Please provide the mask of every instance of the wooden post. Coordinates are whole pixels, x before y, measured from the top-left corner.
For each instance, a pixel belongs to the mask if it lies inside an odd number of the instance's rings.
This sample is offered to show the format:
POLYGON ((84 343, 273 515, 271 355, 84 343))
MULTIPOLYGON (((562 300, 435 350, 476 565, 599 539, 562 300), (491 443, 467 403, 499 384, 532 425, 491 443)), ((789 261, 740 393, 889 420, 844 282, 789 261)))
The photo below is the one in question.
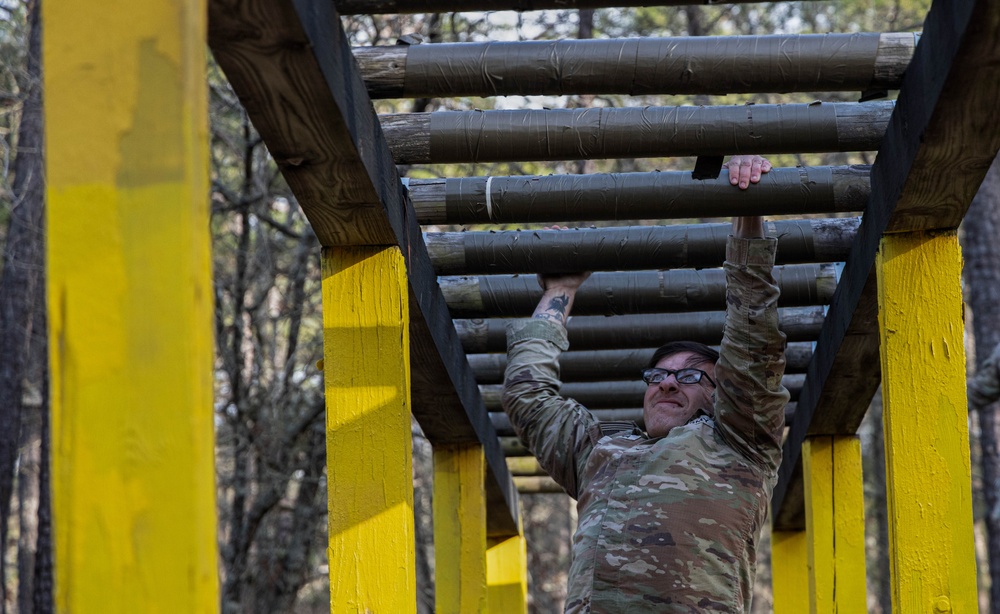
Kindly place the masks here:
POLYGON ((433 514, 435 542, 435 586, 436 612, 443 614, 455 612, 485 612, 487 602, 486 565, 486 532, 485 467, 482 445, 442 445, 434 447, 434 481, 433 514))
POLYGON ((806 531, 772 531, 771 538, 772 583, 773 587, 773 614, 801 614, 809 610, 808 545, 806 531))
POLYGON ((803 446, 803 466, 805 486, 808 562, 808 580, 810 611, 814 614, 834 614, 838 612, 863 612, 867 610, 866 593, 866 565, 864 519, 864 504, 860 441, 856 436, 818 436, 807 439, 803 446))
POLYGON ((96 3, 65 2, 46 6, 44 37, 48 198, 48 288, 52 379, 53 465, 57 606, 61 611, 208 611, 218 606, 212 421, 212 310, 207 201, 207 97, 204 74, 205 8, 198 0, 154 0, 139 6, 107 0, 96 3))
POLYGON ((909 233, 883 236, 876 261, 877 271, 883 395, 893 613, 900 614, 915 612, 974 612, 978 611, 966 395, 961 278, 962 261, 956 230, 937 233, 909 233))
POLYGON ((44 71, 47 170, 48 296, 50 329, 56 608, 63 612, 203 612, 218 609, 212 394, 212 292, 208 223, 207 95, 205 77, 205 5, 200 0, 152 0, 138 4, 116 0, 71 1, 45 4, 44 71))
POLYGON ((524 614, 527 610, 527 565, 526 542, 522 534, 506 538, 491 538, 487 552, 488 612, 492 614, 524 614))
POLYGON ((329 516, 329 565, 332 609, 336 612, 415 612, 416 596, 409 375, 409 325, 407 280, 403 257, 398 247, 326 248, 323 252, 324 371, 327 413, 327 437, 329 516))

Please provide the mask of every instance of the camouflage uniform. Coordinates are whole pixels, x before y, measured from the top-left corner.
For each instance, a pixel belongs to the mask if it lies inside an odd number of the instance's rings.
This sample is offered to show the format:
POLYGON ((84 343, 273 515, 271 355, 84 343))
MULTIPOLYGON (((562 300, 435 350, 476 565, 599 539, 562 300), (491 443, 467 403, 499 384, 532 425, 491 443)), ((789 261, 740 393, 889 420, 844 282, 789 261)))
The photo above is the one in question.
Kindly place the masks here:
POLYGON ((991 355, 983 364, 968 384, 968 397, 970 405, 973 409, 982 409, 994 402, 1000 400, 1000 344, 998 344, 991 355))
POLYGON ((784 369, 784 335, 778 330, 776 304, 779 292, 771 274, 776 246, 774 239, 730 239, 727 248, 727 302, 726 331, 716 369, 717 397, 713 413, 709 408, 663 437, 649 438, 635 427, 610 433, 580 403, 559 396, 558 354, 569 346, 563 325, 535 318, 508 331, 508 359, 503 398, 504 407, 519 434, 549 474, 578 500, 579 527, 575 536, 566 607, 566 612, 750 612, 757 545, 780 460, 784 409, 789 397, 781 382, 784 369))

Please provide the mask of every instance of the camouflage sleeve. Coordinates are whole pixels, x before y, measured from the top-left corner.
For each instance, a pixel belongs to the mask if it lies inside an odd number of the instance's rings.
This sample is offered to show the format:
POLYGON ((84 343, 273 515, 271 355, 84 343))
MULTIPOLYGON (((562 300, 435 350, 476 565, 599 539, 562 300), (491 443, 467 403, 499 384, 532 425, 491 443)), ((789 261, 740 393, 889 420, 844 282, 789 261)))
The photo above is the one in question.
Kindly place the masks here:
POLYGON ((968 384, 968 397, 970 405, 973 409, 981 409, 1000 400, 1000 344, 998 344, 991 355, 981 366, 968 384))
POLYGON ((778 328, 777 302, 779 291, 772 274, 776 250, 776 239, 738 239, 729 237, 725 267, 727 282, 727 308, 724 335, 716 370, 718 387, 715 410, 717 426, 727 442, 748 458, 775 471, 780 463, 784 408, 789 400, 789 393, 783 386, 785 335, 778 328))
POLYGON ((558 396, 560 386, 558 358, 562 350, 569 349, 565 328, 560 324, 548 320, 532 319, 512 325, 508 333, 508 359, 502 395, 502 404, 520 438, 536 457, 543 468, 575 499, 578 494, 578 481, 593 446, 593 432, 598 423, 591 413, 574 400, 558 396))

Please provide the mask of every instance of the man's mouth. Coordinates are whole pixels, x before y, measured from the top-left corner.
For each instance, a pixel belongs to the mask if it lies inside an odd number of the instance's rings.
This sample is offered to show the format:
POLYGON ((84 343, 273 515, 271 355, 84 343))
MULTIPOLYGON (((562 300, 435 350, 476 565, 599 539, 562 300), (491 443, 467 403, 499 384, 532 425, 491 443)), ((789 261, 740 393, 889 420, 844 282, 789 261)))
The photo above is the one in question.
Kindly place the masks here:
POLYGON ((673 398, 668 398, 666 399, 660 399, 656 401, 655 405, 662 405, 666 404, 675 407, 679 407, 683 404, 677 399, 673 398))

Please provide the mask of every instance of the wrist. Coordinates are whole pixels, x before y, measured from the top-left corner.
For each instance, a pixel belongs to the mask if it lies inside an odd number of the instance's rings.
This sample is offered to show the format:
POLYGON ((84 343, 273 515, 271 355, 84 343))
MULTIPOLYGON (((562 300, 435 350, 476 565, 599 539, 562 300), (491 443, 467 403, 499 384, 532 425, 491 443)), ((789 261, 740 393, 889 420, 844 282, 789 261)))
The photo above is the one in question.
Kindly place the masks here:
POLYGON ((759 216, 742 216, 733 218, 732 229, 732 233, 734 237, 743 239, 764 238, 764 231, 763 218, 759 216))

